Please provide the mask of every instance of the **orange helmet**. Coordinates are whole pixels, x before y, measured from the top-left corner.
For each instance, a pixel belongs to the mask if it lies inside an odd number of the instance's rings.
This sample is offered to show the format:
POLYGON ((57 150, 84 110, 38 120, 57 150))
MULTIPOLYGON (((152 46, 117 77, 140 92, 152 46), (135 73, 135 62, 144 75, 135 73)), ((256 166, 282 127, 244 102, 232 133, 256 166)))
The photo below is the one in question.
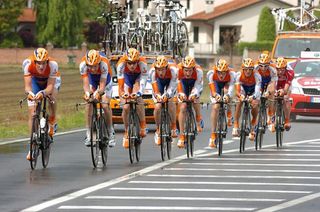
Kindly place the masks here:
POLYGON ((125 60, 128 61, 135 62, 139 60, 140 56, 139 51, 136 49, 134 48, 130 48, 126 51, 125 56, 125 60))
POLYGON ((88 51, 86 55, 85 60, 87 65, 94 66, 100 63, 101 59, 101 57, 98 51, 97 51, 93 49, 89 51, 88 51))
POLYGON ((46 49, 42 48, 37 48, 34 52, 34 60, 38 62, 47 61, 48 59, 48 51, 46 49))
POLYGON ((270 58, 268 53, 270 52, 267 51, 265 51, 261 53, 259 57, 258 63, 261 64, 269 64, 270 62, 270 58))
POLYGON ((228 66, 227 61, 223 59, 219 59, 216 64, 216 66, 217 70, 221 72, 225 72, 228 71, 228 66))
POLYGON ((253 69, 254 68, 254 64, 252 59, 250 58, 246 58, 245 60, 244 58, 242 65, 242 69, 253 69))
POLYGON ((182 64, 184 68, 193 68, 197 65, 196 64, 194 57, 190 56, 187 56, 183 59, 182 64))
POLYGON ((158 56, 156 59, 156 60, 154 64, 155 67, 158 68, 163 68, 167 67, 168 63, 168 61, 165 56, 158 56))
POLYGON ((276 68, 280 68, 278 69, 282 68, 286 68, 287 64, 287 60, 286 59, 282 57, 278 57, 276 60, 276 68))

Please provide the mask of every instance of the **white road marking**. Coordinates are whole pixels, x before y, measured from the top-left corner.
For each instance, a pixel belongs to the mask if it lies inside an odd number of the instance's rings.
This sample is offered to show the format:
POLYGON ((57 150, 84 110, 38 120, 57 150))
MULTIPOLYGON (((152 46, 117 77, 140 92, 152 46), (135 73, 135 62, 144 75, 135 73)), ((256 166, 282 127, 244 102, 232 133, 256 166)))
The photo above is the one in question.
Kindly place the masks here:
POLYGON ((179 184, 206 185, 261 185, 270 186, 268 185, 277 186, 296 186, 315 187, 320 187, 320 184, 313 184, 293 183, 275 183, 255 182, 215 182, 209 182, 203 181, 199 182, 189 181, 146 181, 140 180, 142 181, 130 181, 127 183, 134 184, 179 184))
MULTIPOLYGON (((281 156, 295 156, 295 157, 299 156, 308 157, 312 156, 316 156, 320 157, 320 154, 281 154, 280 152, 270 153, 264 153, 260 152, 262 153, 249 153, 244 156, 272 156, 274 155, 283 157, 281 156)), ((239 156, 239 154, 228 154, 228 156, 239 156)))
POLYGON ((190 175, 172 174, 148 174, 145 176, 154 177, 162 177, 181 178, 234 178, 257 179, 304 179, 319 180, 320 178, 320 177, 316 177, 298 176, 277 176, 269 175, 271 176, 261 175, 262 176, 256 175, 213 175, 190 175))
MULTIPOLYGON (((223 141, 224 146, 225 144, 229 144, 235 142, 235 140, 227 140, 223 141)), ((212 150, 214 148, 208 147, 203 148, 206 149, 212 150)))
POLYGON ((229 172, 266 172, 285 173, 320 173, 320 171, 314 170, 286 170, 280 169, 282 170, 261 169, 224 169, 206 168, 165 168, 162 170, 169 171, 210 171, 229 172))
MULTIPOLYGON (((195 158, 194 160, 210 160, 219 161, 217 160, 226 161, 320 161, 320 159, 306 159, 286 158, 223 158, 223 157, 216 159, 218 158, 212 158, 203 157, 199 158, 195 158)), ((229 153, 228 156, 230 155, 229 153)))
POLYGON ((261 164, 255 163, 190 163, 185 162, 181 163, 178 163, 182 165, 187 165, 210 166, 215 166, 220 165, 227 166, 225 165, 232 166, 260 166, 258 165, 265 166, 277 166, 284 167, 282 166, 297 167, 320 167, 320 164, 271 164, 259 163, 261 164))
POLYGON ((129 187, 111 187, 110 190, 116 190, 135 191, 172 191, 176 192, 180 191, 183 192, 187 191, 198 192, 229 192, 236 193, 234 192, 245 193, 283 193, 302 194, 308 194, 313 192, 311 191, 296 191, 290 190, 292 191, 286 190, 251 190, 231 189, 205 189, 185 188, 144 188, 138 187, 140 188, 134 187, 135 188, 129 187))
MULTIPOLYGON (((188 158, 185 154, 174 159, 155 164, 138 171, 107 181, 103 183, 98 184, 72 193, 53 199, 25 209, 21 212, 38 211, 42 210, 44 209, 61 203, 66 201, 71 200, 84 195, 110 186, 124 181, 129 180, 136 177, 150 172, 163 167, 182 160, 188 158)), ((206 150, 199 150, 195 152, 195 155, 199 154, 205 151, 206 150)))
POLYGON ((221 198, 201 197, 185 197, 181 196, 177 197, 178 196, 171 197, 151 196, 89 196, 85 198, 88 199, 112 199, 139 200, 165 200, 186 201, 184 200, 191 201, 241 201, 260 202, 280 202, 286 200, 284 199, 277 199, 257 198, 221 198))
POLYGON ((290 201, 277 205, 267 208, 257 211, 259 212, 271 212, 281 210, 287 208, 303 203, 320 197, 320 193, 316 193, 312 194, 296 199, 290 201))
MULTIPOLYGON (((22 138, 24 139, 19 139, 7 141, 0 141, 0 146, 3 145, 11 144, 21 142, 28 141, 31 139, 29 138, 22 138)), ((63 135, 75 133, 85 131, 85 129, 76 129, 78 130, 74 130, 63 132, 57 133, 53 136, 58 136, 63 135)))
MULTIPOLYGON (((277 151, 281 152, 320 152, 320 149, 280 149, 277 151)), ((274 152, 278 150, 276 149, 262 149, 261 152, 274 152)))
POLYGON ((287 143, 289 144, 286 144, 290 147, 294 147, 309 148, 320 148, 320 145, 299 145, 287 143))
POLYGON ((255 208, 249 208, 229 207, 174 207, 170 206, 166 207, 162 206, 61 206, 57 209, 63 209, 88 210, 139 210, 137 211, 145 210, 150 211, 159 210, 178 211, 176 210, 185 211, 252 211, 257 209, 255 208))

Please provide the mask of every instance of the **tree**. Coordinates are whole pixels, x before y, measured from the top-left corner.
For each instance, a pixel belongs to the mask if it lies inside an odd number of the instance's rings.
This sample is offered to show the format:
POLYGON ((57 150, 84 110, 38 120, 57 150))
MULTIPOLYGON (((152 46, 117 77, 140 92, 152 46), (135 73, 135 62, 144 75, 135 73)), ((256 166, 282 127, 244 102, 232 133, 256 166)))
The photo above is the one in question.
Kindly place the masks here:
POLYGON ((25 1, 23 0, 1 0, 0 3, 0 44, 3 40, 3 39, 12 37, 12 32, 17 25, 18 23, 18 17, 21 15, 22 11, 25 1))
POLYGON ((85 0, 46 0, 42 1, 38 0, 36 2, 36 9, 40 16, 37 19, 38 41, 42 43, 46 43, 50 41, 55 45, 65 47, 74 46, 80 43, 82 39, 83 19, 85 8, 85 0), (47 10, 44 9, 47 8, 47 10))
POLYGON ((258 24, 257 41, 273 41, 275 38, 276 33, 275 20, 269 8, 268 7, 264 7, 262 10, 260 15, 258 24))

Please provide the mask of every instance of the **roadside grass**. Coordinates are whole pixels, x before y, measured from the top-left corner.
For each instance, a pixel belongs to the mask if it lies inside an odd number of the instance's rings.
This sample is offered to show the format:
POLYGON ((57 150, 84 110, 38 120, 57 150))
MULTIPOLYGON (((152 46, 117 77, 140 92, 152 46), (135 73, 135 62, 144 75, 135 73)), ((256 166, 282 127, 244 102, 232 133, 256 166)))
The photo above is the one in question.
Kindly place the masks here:
MULTIPOLYGON (((20 137, 28 137, 29 133, 27 125, 28 116, 27 109, 27 104, 25 101, 20 109, 19 100, 24 98, 24 88, 23 73, 20 65, 0 65, 0 91, 1 89, 0 98, 0 141, 20 137)), ((76 103, 82 102, 83 89, 82 86, 82 81, 77 67, 63 66, 59 67, 61 73, 62 83, 57 102, 58 107, 57 112, 58 132, 79 128, 80 128, 85 126, 84 113, 84 107, 80 106, 78 112, 76 109, 76 103)), ((209 92, 208 83, 206 77, 206 70, 204 73, 204 88, 201 97, 201 102, 205 103, 209 102, 209 92)))

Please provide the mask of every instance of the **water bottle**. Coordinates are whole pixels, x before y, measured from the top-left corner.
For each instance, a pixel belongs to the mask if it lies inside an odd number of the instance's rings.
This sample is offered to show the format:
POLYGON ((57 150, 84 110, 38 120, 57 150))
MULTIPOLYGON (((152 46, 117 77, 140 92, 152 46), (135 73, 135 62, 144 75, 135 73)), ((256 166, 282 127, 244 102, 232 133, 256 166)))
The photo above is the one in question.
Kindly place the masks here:
POLYGON ((42 117, 40 120, 40 123, 41 133, 44 133, 44 129, 46 125, 46 119, 42 117))

